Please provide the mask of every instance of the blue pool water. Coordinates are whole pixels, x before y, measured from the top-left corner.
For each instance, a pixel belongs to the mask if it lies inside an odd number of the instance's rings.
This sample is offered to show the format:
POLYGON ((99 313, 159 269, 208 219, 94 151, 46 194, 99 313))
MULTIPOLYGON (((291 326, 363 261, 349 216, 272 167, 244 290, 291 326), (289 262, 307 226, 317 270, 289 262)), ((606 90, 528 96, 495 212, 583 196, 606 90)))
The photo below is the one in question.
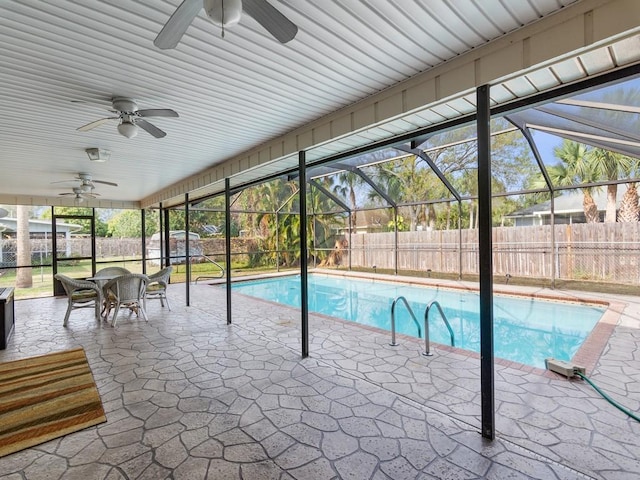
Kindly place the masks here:
MULTIPOLYGON (((479 298, 478 293, 389 282, 311 274, 308 278, 308 288, 309 310, 359 323, 390 330, 392 302, 399 296, 405 296, 422 326, 426 307, 431 301, 438 300, 454 332, 456 347, 478 352, 480 344, 479 319, 479 298)), ((601 307, 549 301, 524 297, 515 297, 494 295, 494 342, 495 356, 544 369, 544 359, 550 357, 562 360, 570 360, 603 314, 605 309, 601 307)), ((300 276, 289 276, 233 283, 232 289, 237 292, 295 307, 300 307, 300 276)), ((433 343, 450 344, 450 336, 437 311, 430 313, 430 338, 433 343)), ((398 333, 418 336, 415 324, 402 303, 397 303, 396 308, 396 328, 398 333)))

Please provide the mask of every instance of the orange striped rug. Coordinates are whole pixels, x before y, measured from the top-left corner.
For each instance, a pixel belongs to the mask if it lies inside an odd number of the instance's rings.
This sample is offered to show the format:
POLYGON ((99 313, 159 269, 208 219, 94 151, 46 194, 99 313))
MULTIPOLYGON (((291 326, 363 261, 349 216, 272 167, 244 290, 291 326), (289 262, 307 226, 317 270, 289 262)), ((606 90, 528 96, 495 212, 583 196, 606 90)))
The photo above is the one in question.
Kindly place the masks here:
POLYGON ((0 364, 0 457, 106 421, 102 404, 83 348, 69 350, 0 364))

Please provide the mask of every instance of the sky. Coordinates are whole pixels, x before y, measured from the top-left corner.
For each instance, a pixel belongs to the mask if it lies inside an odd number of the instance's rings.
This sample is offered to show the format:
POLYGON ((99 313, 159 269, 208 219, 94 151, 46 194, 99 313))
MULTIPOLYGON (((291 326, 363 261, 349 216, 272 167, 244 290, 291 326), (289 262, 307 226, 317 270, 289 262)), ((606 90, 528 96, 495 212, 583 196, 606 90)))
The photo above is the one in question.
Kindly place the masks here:
POLYGON ((542 159, 545 165, 551 165, 557 163, 557 160, 554 155, 554 149, 562 144, 562 140, 560 137, 539 131, 532 130, 533 137, 542 159))

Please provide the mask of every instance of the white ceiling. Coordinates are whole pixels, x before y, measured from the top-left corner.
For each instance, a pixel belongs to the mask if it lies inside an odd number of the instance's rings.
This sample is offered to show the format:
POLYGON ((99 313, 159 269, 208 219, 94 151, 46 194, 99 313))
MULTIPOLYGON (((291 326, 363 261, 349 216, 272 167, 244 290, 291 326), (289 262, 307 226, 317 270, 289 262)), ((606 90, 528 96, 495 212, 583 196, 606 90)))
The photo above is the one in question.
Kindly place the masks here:
POLYGON ((562 8, 574 0, 268 0, 300 28, 296 39, 282 46, 246 14, 238 25, 226 30, 224 39, 201 11, 175 50, 159 50, 152 45, 155 37, 180 2, 153 0, 0 0, 0 194, 43 197, 58 201, 74 184, 50 184, 88 171, 96 179, 119 183, 118 187, 100 185, 96 190, 103 199, 136 202, 172 184, 343 107, 349 105, 562 8), (155 139, 142 130, 133 140, 120 136, 112 123, 84 133, 75 129, 96 119, 109 116, 110 100, 115 95, 135 98, 141 108, 172 108, 181 118, 154 118, 150 121, 168 133, 164 139, 155 139), (91 146, 111 150, 112 158, 108 163, 90 163, 84 151, 91 146))

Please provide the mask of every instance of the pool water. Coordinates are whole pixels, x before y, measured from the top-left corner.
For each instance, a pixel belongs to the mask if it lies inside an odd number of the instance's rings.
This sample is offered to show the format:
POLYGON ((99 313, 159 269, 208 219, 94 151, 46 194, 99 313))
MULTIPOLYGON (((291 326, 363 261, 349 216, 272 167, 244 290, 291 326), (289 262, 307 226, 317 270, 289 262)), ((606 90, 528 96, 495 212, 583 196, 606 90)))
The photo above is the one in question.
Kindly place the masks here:
MULTIPOLYGON (((478 352, 480 347, 479 308, 479 294, 472 292, 373 280, 338 277, 311 273, 308 277, 308 293, 309 311, 384 329, 391 330, 391 307, 394 300, 401 295, 406 298, 423 329, 425 308, 434 300, 439 302, 454 332, 456 347, 478 352)), ((549 301, 524 297, 517 297, 494 295, 494 352, 497 357, 544 369, 544 359, 550 357, 569 362, 605 311, 604 307, 549 301)), ((233 290, 240 293, 300 308, 300 276, 287 276, 251 281, 236 282, 232 286, 233 290)), ((431 342, 450 345, 450 334, 436 309, 430 313, 429 328, 431 342)), ((403 303, 399 301, 396 306, 396 332, 418 337, 417 328, 403 303)))

